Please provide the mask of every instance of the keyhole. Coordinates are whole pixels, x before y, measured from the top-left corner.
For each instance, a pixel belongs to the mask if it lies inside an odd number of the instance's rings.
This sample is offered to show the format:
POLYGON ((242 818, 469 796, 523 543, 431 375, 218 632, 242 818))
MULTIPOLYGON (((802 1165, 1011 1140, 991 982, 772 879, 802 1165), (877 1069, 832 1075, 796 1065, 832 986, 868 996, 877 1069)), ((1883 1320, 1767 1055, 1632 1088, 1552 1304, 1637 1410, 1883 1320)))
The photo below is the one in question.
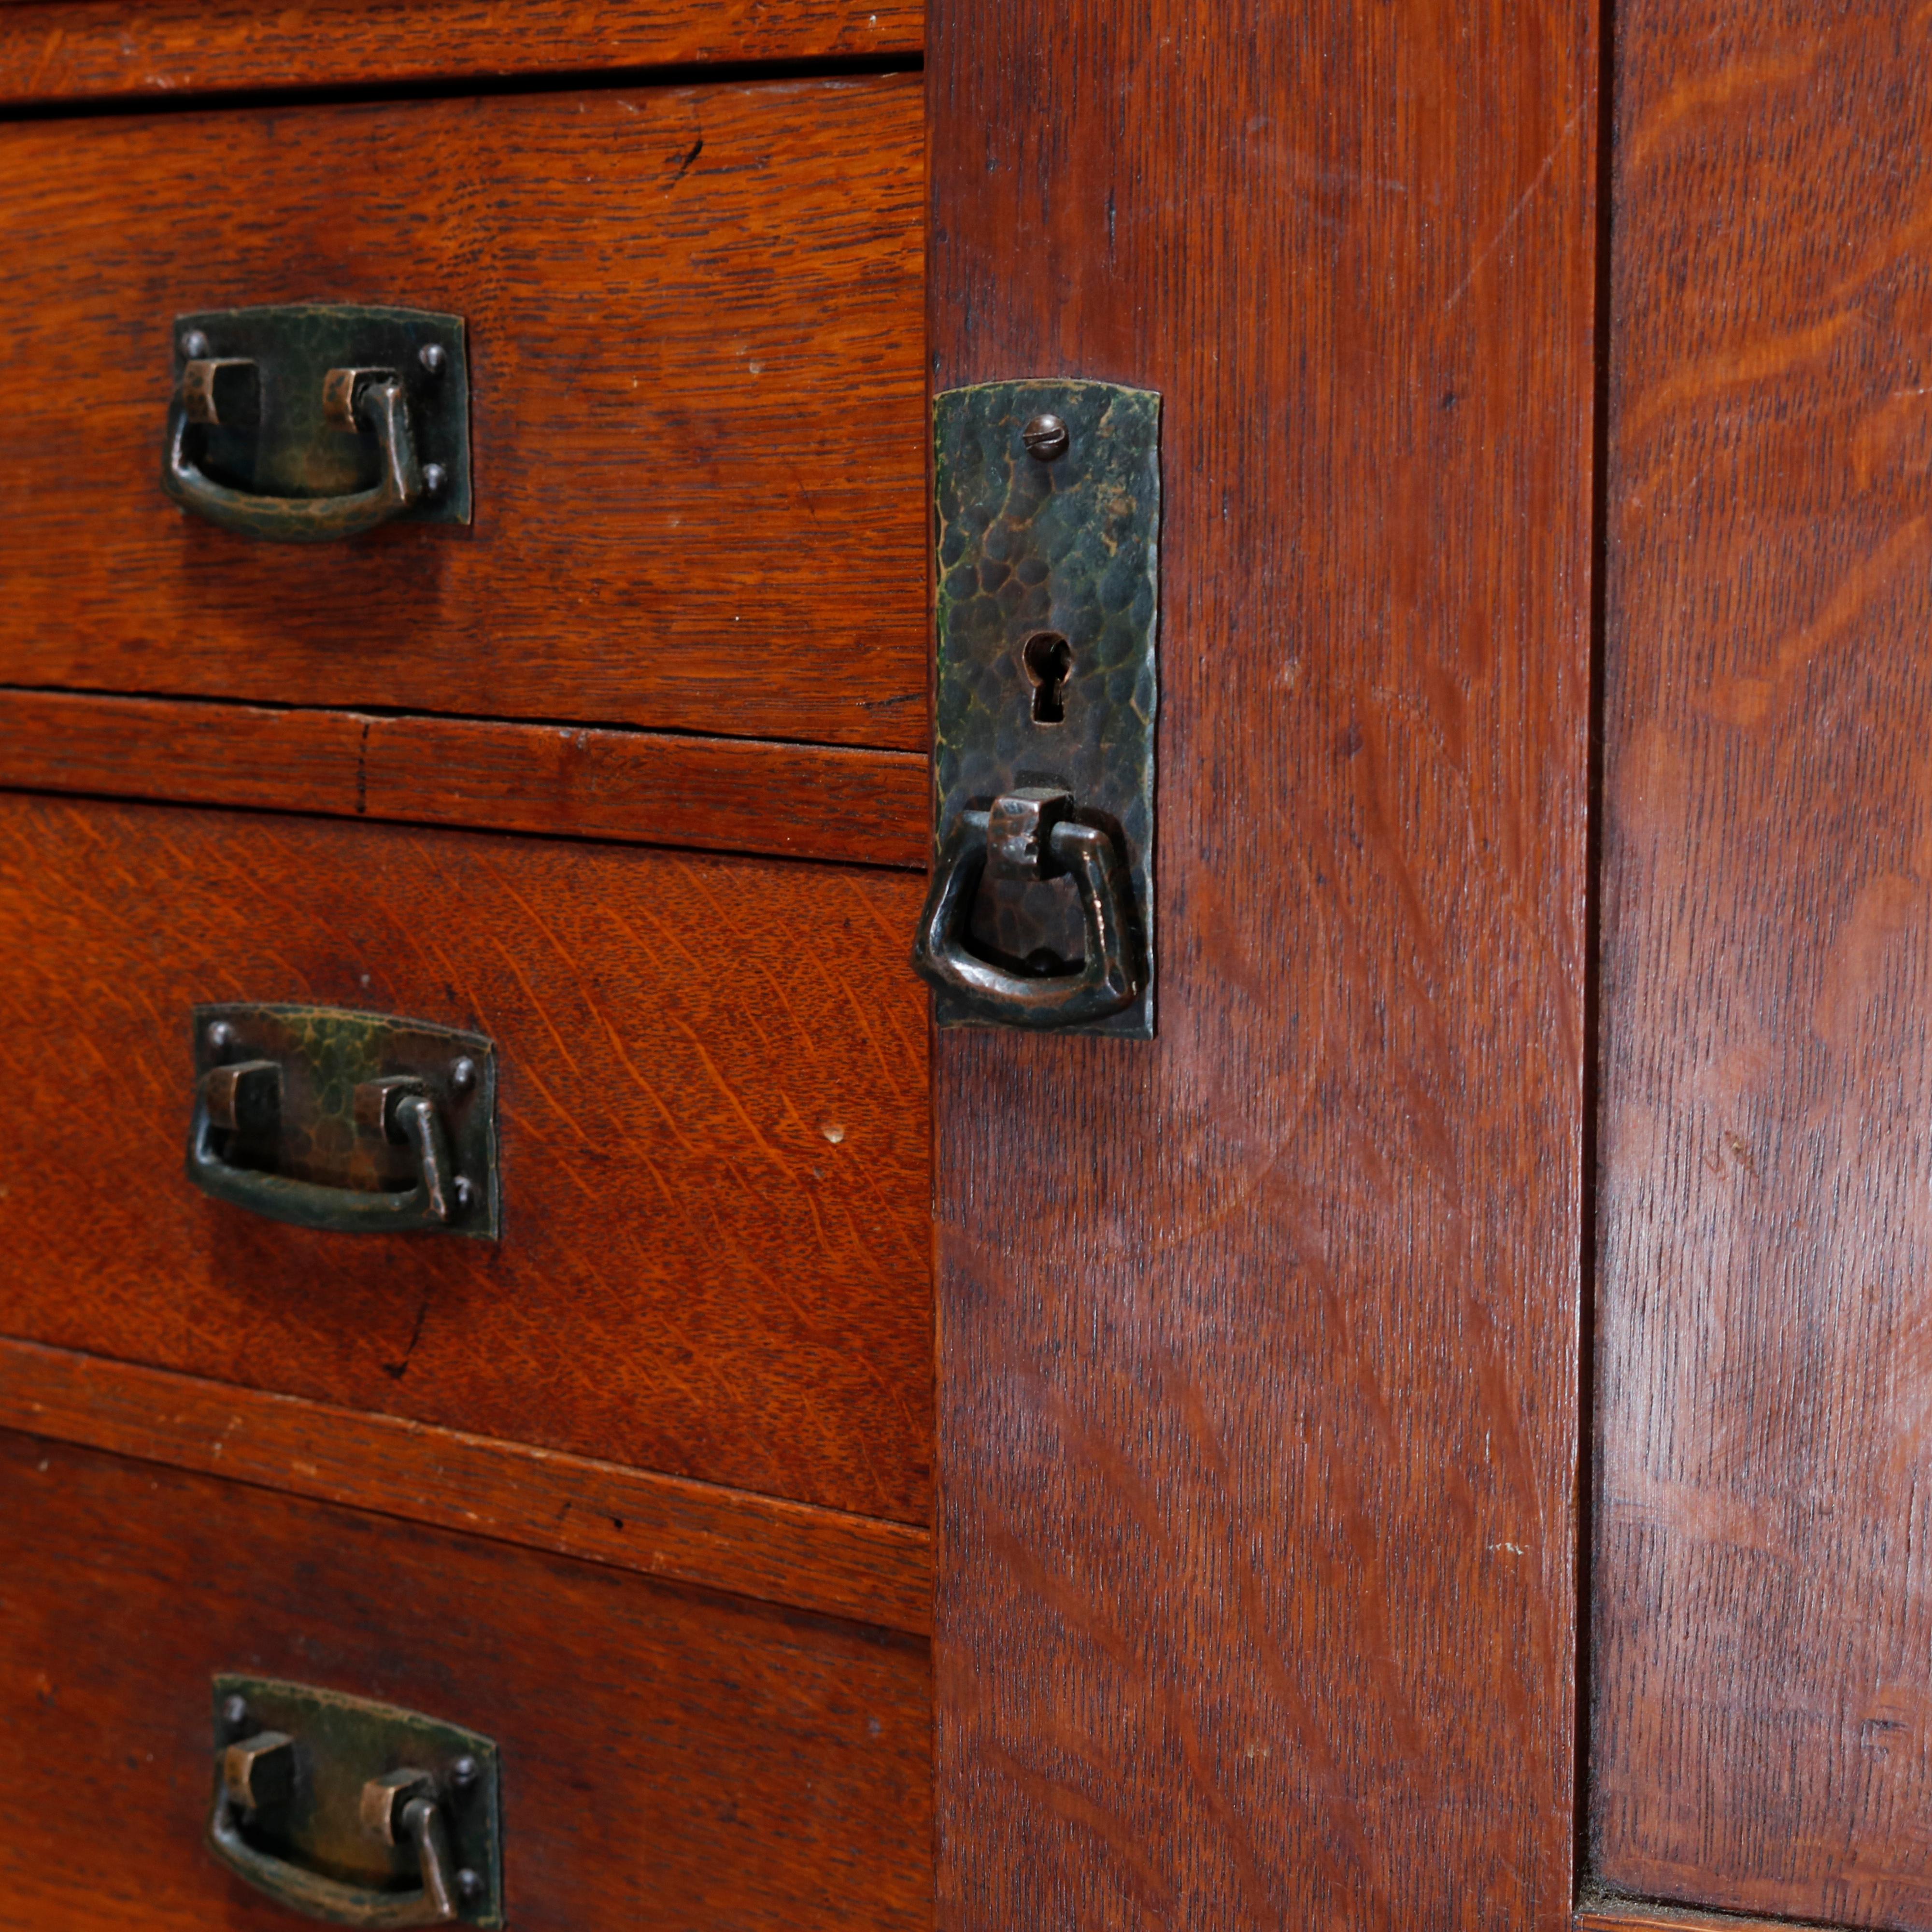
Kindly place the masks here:
POLYGON ((1030 635, 1022 646, 1022 658, 1025 673, 1034 686, 1031 717, 1038 724, 1059 724, 1064 719, 1064 687, 1072 668, 1072 652, 1068 640, 1060 634, 1046 631, 1030 635))

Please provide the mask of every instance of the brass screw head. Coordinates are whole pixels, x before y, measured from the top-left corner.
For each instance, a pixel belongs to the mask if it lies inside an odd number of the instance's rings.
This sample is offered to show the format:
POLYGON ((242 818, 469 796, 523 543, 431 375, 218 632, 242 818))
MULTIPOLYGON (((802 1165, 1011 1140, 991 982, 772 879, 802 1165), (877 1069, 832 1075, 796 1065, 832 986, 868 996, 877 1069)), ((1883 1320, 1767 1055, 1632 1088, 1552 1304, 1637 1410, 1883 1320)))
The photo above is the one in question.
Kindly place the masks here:
POLYGON ((1022 431, 1023 440, 1030 454, 1042 462, 1053 462, 1065 454, 1070 446, 1070 436, 1064 421, 1056 415, 1048 412, 1030 419, 1022 431))

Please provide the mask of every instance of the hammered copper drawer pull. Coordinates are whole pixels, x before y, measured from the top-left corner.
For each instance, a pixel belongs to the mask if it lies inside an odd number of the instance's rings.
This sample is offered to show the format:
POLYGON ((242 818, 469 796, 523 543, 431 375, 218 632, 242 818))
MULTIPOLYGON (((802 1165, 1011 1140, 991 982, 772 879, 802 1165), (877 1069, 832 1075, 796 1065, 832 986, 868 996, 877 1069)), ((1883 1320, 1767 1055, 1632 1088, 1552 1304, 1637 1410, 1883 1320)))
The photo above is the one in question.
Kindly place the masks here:
POLYGON ((215 1857, 262 1892, 304 1916, 367 1929, 457 1923, 492 1928, 502 1924, 497 1748, 489 1738, 384 1704, 297 1684, 224 1674, 214 1679, 215 1778, 207 1841, 215 1857))
POLYGON ((312 542, 350 538, 398 518, 467 523, 470 517, 466 333, 461 318, 400 309, 300 304, 182 316, 176 321, 176 382, 164 443, 163 488, 184 506, 227 530, 269 541, 312 542))
POLYGON ((195 1010, 196 1088, 186 1162, 190 1179, 206 1192, 270 1219, 333 1232, 436 1230, 494 1238, 499 1220, 494 1114, 495 1049, 488 1039, 424 1023, 348 1010, 293 1006, 223 1005, 195 1010))

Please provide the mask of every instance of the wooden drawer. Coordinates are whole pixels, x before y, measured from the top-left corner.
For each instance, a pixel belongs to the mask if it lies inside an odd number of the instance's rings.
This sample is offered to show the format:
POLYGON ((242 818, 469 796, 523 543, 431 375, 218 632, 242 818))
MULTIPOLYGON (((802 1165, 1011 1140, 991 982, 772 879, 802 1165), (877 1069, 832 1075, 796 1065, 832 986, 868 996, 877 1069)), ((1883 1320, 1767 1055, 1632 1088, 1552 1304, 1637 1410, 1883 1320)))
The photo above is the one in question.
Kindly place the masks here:
POLYGON ((300 1922, 221 1869, 201 1845, 211 1790, 210 1678, 231 1669, 381 1700, 483 1731, 501 1748, 504 1881, 508 1923, 521 1932, 662 1928, 670 1932, 923 1927, 930 1924, 928 1664, 923 1644, 848 1624, 652 1584, 633 1576, 10 1435, 0 1435, 0 1915, 8 1924, 69 1932, 206 1932, 211 1926, 278 1932, 300 1922))
POLYGON ((9 354, 0 364, 0 509, 8 531, 8 618, 0 632, 0 682, 548 719, 915 748, 925 744, 921 82, 915 75, 700 88, 644 88, 22 123, 0 128, 0 213, 11 284, 9 354), (470 326, 474 524, 392 526, 345 543, 272 544, 220 530, 175 506, 157 482, 177 313, 296 300, 391 304, 462 314, 470 326))
POLYGON ((0 1079, 9 1098, 0 1151, 0 1240, 12 1259, 0 1298, 0 1334, 866 1514, 920 1522, 928 1508, 931 1354, 926 1011, 906 952, 922 885, 913 875, 279 817, 50 800, 0 797, 0 1079), (498 1047, 502 1239, 320 1233, 274 1223, 202 1194, 184 1176, 194 1005, 223 1000, 310 1001, 395 1014, 488 1034, 498 1047))

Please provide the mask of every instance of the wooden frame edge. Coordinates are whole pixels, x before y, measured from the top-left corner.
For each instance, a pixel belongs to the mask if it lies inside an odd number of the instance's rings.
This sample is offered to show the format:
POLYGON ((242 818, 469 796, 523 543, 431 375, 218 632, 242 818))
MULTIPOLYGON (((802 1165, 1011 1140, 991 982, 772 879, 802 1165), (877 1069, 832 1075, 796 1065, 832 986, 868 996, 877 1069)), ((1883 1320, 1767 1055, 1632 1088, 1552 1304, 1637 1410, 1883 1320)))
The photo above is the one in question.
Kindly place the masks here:
POLYGON ((273 1394, 17 1340, 0 1339, 0 1428, 689 1584, 922 1636, 930 1634, 932 1570, 930 1532, 917 1526, 869 1518, 284 1395, 273 1394))

